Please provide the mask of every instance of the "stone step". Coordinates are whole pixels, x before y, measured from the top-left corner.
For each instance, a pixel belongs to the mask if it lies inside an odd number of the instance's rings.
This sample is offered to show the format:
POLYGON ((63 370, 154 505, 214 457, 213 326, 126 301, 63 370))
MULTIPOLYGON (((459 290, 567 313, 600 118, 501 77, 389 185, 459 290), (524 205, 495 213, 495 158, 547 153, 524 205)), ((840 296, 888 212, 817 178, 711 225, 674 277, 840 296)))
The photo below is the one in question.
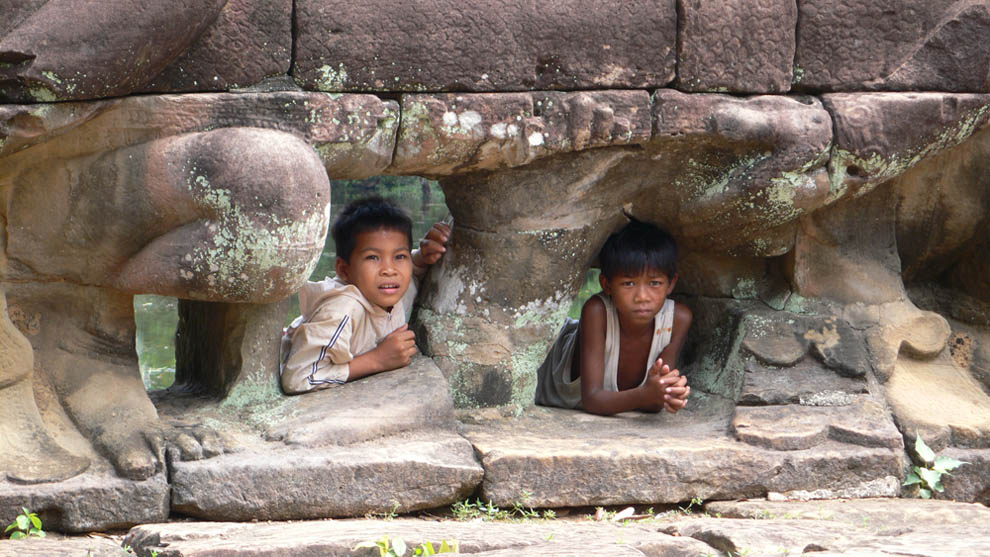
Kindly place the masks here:
POLYGON ((186 515, 215 520, 280 520, 363 515, 370 512, 407 511, 442 506, 463 498, 473 492, 483 473, 468 442, 454 432, 435 430, 342 447, 302 448, 273 443, 254 449, 203 460, 171 463, 172 510, 186 515))
POLYGON ((829 414, 818 407, 796 406, 762 407, 756 430, 788 431, 803 422, 802 411, 821 420, 820 428, 805 428, 808 439, 796 445, 800 450, 773 450, 757 438, 754 445, 737 439, 729 423, 736 411, 731 401, 698 394, 687 409, 675 415, 628 413, 606 418, 564 409, 534 408, 515 420, 494 420, 465 425, 464 435, 473 443, 485 470, 480 496, 504 507, 519 501, 538 507, 672 503, 701 499, 733 499, 766 495, 770 493, 815 492, 817 497, 895 495, 899 492, 903 452, 900 437, 890 420, 872 404, 854 404, 837 410, 832 428, 843 434, 829 434, 829 414), (845 434, 868 430, 872 435, 845 434))
POLYGON ((208 407, 198 413, 185 411, 177 404, 161 404, 160 412, 171 422, 208 424, 220 432, 235 432, 229 451, 213 458, 184 460, 173 456, 169 462, 173 511, 209 520, 279 520, 353 516, 397 510, 404 512, 449 504, 472 493, 484 475, 470 443, 458 434, 447 382, 431 359, 418 357, 409 367, 377 375, 338 387, 291 397, 277 397, 272 408, 263 405, 243 407, 232 413, 208 407), (243 422, 255 424, 245 429, 243 422))
POLYGON ((990 509, 976 504, 887 498, 778 503, 761 500, 709 503, 699 512, 670 511, 649 517, 623 521, 595 521, 577 514, 556 520, 530 519, 511 521, 465 521, 405 518, 390 520, 333 520, 298 522, 236 523, 183 522, 144 525, 133 528, 122 542, 143 556, 155 551, 161 557, 308 555, 375 555, 377 550, 354 551, 358 543, 400 539, 412 550, 427 541, 437 547, 443 541, 458 544, 459 552, 480 555, 655 555, 659 556, 796 555, 812 551, 816 555, 990 555, 990 535, 983 526, 990 518, 990 509))
POLYGON ((502 555, 634 555, 694 556, 718 553, 710 546, 697 540, 660 533, 657 522, 624 524, 583 521, 533 520, 521 522, 443 521, 409 519, 389 520, 338 520, 285 523, 177 523, 144 525, 133 528, 123 542, 144 556, 156 550, 159 557, 252 556, 312 556, 377 555, 377 550, 355 551, 355 546, 363 542, 377 542, 387 535, 390 540, 401 539, 411 550, 428 541, 437 549, 443 540, 457 544, 461 553, 487 556, 502 555))

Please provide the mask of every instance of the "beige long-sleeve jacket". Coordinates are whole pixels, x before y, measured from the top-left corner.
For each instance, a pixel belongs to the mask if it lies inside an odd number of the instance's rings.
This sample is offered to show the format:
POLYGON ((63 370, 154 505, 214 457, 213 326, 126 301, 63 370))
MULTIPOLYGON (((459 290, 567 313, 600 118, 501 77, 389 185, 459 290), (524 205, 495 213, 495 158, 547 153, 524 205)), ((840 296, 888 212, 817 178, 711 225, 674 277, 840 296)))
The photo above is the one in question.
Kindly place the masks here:
POLYGON ((301 314, 287 330, 282 340, 281 383, 285 394, 294 394, 341 385, 347 381, 349 374, 349 362, 355 357, 375 348, 386 336, 406 323, 410 316, 418 285, 418 278, 415 274, 406 293, 390 312, 368 301, 356 286, 331 278, 316 282, 308 282, 299 292, 301 314))

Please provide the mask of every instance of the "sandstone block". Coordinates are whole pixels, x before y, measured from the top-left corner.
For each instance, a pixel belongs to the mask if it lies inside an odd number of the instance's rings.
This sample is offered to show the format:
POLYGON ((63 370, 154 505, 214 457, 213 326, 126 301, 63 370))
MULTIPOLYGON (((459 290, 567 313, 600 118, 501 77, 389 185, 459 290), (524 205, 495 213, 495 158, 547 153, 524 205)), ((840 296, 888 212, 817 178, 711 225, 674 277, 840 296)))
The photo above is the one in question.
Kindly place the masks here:
POLYGON ((962 142, 990 121, 990 95, 937 93, 851 93, 822 95, 822 102, 835 121, 834 140, 829 167, 831 185, 830 200, 846 194, 855 194, 902 174, 923 160, 962 142))
POLYGON ((796 88, 831 91, 872 90, 937 90, 959 92, 987 92, 990 87, 990 45, 978 37, 986 37, 990 27, 990 8, 984 2, 924 1, 811 0, 799 2, 794 81, 796 88))
POLYGON ((705 92, 773 93, 785 92, 790 90, 795 47, 795 31, 798 13, 796 3, 788 0, 777 0, 758 2, 740 0, 712 3, 695 0, 679 0, 677 88, 684 91, 705 92))
POLYGON ((330 449, 299 449, 278 444, 209 459, 171 463, 171 509, 187 515, 215 520, 282 520, 344 516, 360 516, 370 512, 383 512, 395 509, 404 512, 449 504, 472 493, 484 474, 476 461, 470 444, 457 434, 442 431, 424 432, 383 443, 379 441, 330 449))
POLYGON ((584 0, 542 4, 514 0, 468 3, 451 0, 420 0, 398 4, 381 0, 359 3, 306 0, 296 4, 297 29, 293 76, 304 88, 327 91, 512 91, 545 89, 651 88, 665 85, 674 78, 676 25, 675 0, 632 0, 619 6, 584 0))
POLYGON ((250 86, 267 77, 286 74, 289 70, 292 45, 292 0, 227 0, 211 25, 174 60, 157 75, 142 90, 146 92, 171 92, 222 91, 250 86))
POLYGON ((264 438, 300 447, 338 446, 373 440, 417 430, 439 427, 453 428, 453 408, 446 379, 432 361, 424 357, 416 357, 410 366, 394 372, 378 374, 341 387, 323 390, 292 398, 293 405, 290 415, 267 428, 264 438))
POLYGON ((673 503, 700 497, 704 499, 732 499, 770 491, 853 487, 888 476, 900 477, 902 448, 870 447, 827 440, 815 448, 795 451, 776 451, 741 443, 726 436, 731 406, 714 399, 707 400, 700 396, 689 401, 687 409, 673 416, 627 413, 605 418, 561 409, 535 408, 513 423, 465 425, 465 435, 473 443, 486 471, 480 495, 500 505, 512 505, 524 491, 532 494, 528 500, 532 506, 568 506, 673 503))
POLYGON ((813 406, 795 405, 748 407, 738 406, 731 424, 737 438, 749 444, 786 451, 805 449, 820 445, 827 439, 871 447, 886 447, 897 450, 903 447, 903 441, 896 427, 881 405, 865 396, 859 396, 850 405, 834 406, 813 406))
POLYGON ((653 94, 653 139, 648 146, 648 156, 624 165, 625 179, 637 185, 642 197, 633 198, 634 215, 666 224, 686 249, 766 257, 786 253, 793 245, 793 225, 798 216, 822 206, 826 201, 828 186, 824 169, 831 140, 831 119, 816 99, 773 96, 737 97, 713 94, 687 94, 663 88, 653 94))
POLYGON ((226 553, 262 556, 297 555, 306 557, 354 555, 357 543, 380 540, 383 535, 403 540, 410 549, 430 541, 437 549, 442 540, 458 543, 461 554, 474 554, 486 557, 508 555, 578 555, 590 552, 611 556, 662 555, 674 557, 695 557, 713 551, 707 544, 687 537, 676 537, 660 533, 650 524, 573 521, 539 521, 507 522, 400 519, 392 520, 342 520, 287 523, 256 523, 252 524, 181 522, 143 525, 131 530, 124 542, 139 552, 186 557, 201 557, 226 553))
POLYGON ((650 100, 646 91, 591 91, 570 93, 543 92, 537 93, 402 95, 402 122, 399 127, 395 160, 387 172, 395 174, 418 174, 434 176, 519 166, 550 155, 599 147, 644 143, 650 139, 650 100))
POLYGON ((105 466, 99 466, 83 474, 61 482, 30 485, 26 485, 0 481, 0 521, 9 525, 24 506, 41 515, 44 529, 65 532, 78 532, 101 531, 131 526, 135 524, 162 521, 169 516, 169 484, 164 471, 144 481, 134 481, 118 477, 105 466))
POLYGON ((766 368, 755 362, 747 362, 739 404, 755 405, 805 404, 814 405, 843 405, 852 402, 854 395, 866 393, 866 382, 862 379, 842 377, 814 362, 802 362, 790 367, 778 369, 766 368))
MULTIPOLYGON (((139 90, 183 52, 213 23, 225 4, 224 0, 190 1, 151 5, 135 0, 120 0, 113 2, 99 2, 82 9, 73 2, 26 3, 13 8, 15 25, 5 23, 0 29, 5 32, 0 38, 0 102, 40 102, 122 96, 139 90)), ((5 3, 5 15, 10 3, 5 3)))

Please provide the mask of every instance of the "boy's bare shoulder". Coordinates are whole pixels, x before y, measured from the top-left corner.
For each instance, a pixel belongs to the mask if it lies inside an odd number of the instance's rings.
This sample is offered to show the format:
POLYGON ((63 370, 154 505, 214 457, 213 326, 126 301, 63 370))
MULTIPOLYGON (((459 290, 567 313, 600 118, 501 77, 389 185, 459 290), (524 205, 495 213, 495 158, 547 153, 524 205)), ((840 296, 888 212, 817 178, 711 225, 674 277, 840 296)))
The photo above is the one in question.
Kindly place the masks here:
POLYGON ((693 318, 693 313, 687 305, 679 301, 675 301, 673 326, 676 328, 683 328, 689 326, 693 318))
POLYGON ((595 295, 589 298, 584 304, 582 308, 581 317, 582 320, 589 316, 599 316, 604 317, 606 310, 605 304, 599 296, 595 295))

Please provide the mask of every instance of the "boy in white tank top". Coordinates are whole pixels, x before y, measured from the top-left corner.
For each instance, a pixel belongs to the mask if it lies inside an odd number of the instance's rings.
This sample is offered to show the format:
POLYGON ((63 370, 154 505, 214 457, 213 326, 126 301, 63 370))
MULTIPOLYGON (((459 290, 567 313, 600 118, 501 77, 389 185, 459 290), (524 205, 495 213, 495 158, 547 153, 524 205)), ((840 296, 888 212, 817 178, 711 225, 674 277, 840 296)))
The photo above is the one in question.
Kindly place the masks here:
POLYGON ((654 225, 633 219, 628 225, 608 238, 599 255, 602 292, 585 302, 579 321, 567 320, 539 371, 536 404, 582 409, 588 412, 605 415, 631 410, 676 412, 684 407, 690 392, 686 380, 675 367, 692 319, 692 312, 684 304, 667 299, 677 281, 677 245, 670 235, 654 225))

